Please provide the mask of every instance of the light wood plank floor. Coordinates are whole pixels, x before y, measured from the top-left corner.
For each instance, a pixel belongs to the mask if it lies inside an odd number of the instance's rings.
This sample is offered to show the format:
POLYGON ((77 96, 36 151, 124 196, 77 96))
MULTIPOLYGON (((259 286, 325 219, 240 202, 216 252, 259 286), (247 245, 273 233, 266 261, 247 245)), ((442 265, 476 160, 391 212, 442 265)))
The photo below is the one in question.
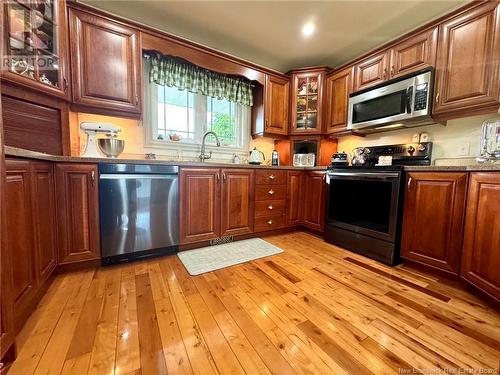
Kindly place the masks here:
POLYGON ((500 314, 469 293, 433 277, 406 267, 391 268, 325 243, 304 231, 266 238, 272 243, 284 249, 285 253, 191 278, 175 256, 136 263, 59 275, 18 337, 19 355, 8 374, 162 374, 166 373, 227 374, 303 374, 385 374, 412 373, 411 369, 451 371, 455 369, 491 369, 482 373, 498 374, 500 351, 500 314))

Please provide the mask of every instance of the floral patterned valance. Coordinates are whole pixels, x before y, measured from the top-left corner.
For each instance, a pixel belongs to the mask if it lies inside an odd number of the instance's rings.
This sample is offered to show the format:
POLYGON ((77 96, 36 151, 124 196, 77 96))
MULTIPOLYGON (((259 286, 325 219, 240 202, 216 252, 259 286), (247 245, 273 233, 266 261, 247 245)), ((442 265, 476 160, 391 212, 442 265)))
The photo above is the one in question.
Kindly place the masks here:
POLYGON ((248 106, 253 106, 252 84, 248 79, 215 72, 198 66, 176 57, 164 55, 154 52, 148 53, 149 67, 149 81, 157 84, 170 87, 175 87, 181 90, 187 90, 193 93, 200 93, 207 96, 239 103, 248 106))

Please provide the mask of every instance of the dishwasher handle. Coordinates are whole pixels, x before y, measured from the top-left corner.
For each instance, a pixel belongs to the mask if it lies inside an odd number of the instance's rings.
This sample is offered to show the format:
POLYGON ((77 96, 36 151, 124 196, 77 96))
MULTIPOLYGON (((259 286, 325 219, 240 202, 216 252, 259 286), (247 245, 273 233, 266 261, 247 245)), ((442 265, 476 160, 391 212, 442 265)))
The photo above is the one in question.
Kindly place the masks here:
POLYGON ((102 180, 107 179, 161 179, 177 179, 179 174, 126 174, 101 174, 99 178, 102 180))

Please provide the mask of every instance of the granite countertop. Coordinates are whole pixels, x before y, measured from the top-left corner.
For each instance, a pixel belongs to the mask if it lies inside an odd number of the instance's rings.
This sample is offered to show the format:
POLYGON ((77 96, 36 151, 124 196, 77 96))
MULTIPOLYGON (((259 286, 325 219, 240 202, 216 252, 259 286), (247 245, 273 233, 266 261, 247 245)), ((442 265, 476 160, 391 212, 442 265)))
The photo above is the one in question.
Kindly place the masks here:
POLYGON ((189 161, 178 161, 163 159, 147 159, 131 158, 126 156, 117 158, 86 158, 71 156, 62 156, 47 154, 9 146, 5 146, 5 152, 6 156, 19 157, 57 162, 80 163, 118 163, 141 164, 150 164, 173 165, 183 167, 205 167, 228 168, 244 168, 267 169, 300 170, 326 170, 327 166, 309 167, 279 166, 244 164, 237 164, 207 161, 203 162, 189 161))

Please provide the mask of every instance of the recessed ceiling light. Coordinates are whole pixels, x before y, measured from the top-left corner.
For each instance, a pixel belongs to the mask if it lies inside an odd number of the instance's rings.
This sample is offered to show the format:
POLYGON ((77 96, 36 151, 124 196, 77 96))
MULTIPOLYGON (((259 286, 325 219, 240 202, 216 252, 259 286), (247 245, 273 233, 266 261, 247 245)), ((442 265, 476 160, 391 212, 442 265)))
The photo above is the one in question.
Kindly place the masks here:
POLYGON ((316 28, 315 24, 312 22, 308 22, 304 24, 302 28, 302 35, 305 37, 309 37, 315 32, 316 28))

